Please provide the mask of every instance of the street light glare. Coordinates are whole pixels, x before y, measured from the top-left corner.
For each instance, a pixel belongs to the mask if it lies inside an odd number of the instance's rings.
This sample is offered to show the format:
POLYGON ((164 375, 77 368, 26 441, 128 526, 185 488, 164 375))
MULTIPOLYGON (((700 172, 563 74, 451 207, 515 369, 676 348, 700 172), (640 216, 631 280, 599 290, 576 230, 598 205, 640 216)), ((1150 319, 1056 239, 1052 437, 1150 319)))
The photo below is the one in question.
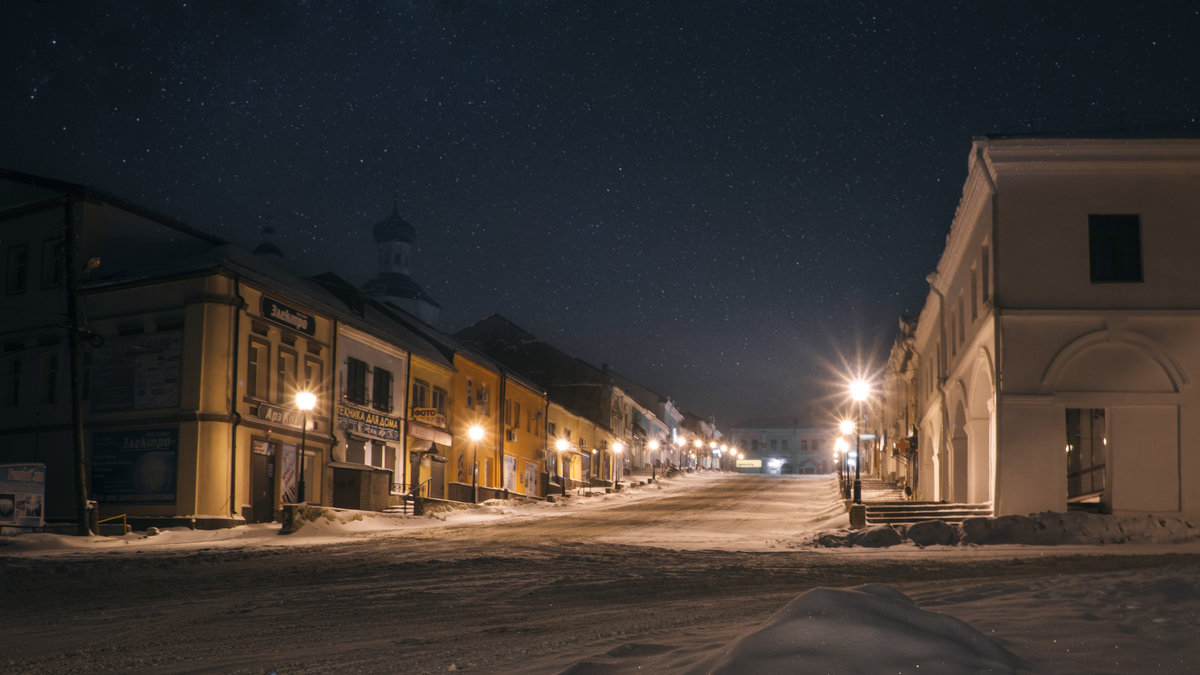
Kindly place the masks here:
POLYGON ((866 400, 868 398, 870 391, 870 387, 869 383, 863 380, 856 380, 850 383, 850 393, 853 400, 861 402, 866 400))
POLYGON ((482 439, 484 434, 483 428, 478 425, 472 425, 468 430, 468 437, 473 441, 478 441, 482 439))
POLYGON ((615 442, 613 445, 613 451, 620 454, 623 450, 624 445, 620 442, 615 442))
POLYGON ((569 446, 569 442, 562 438, 558 438, 556 442, 555 446, 557 450, 561 452, 567 450, 569 446))
POLYGON ((848 435, 854 432, 855 425, 852 420, 844 420, 839 423, 839 429, 842 434, 848 435))
POLYGON ((310 411, 315 407, 316 397, 312 392, 302 391, 297 393, 295 398, 297 407, 303 411, 310 411))

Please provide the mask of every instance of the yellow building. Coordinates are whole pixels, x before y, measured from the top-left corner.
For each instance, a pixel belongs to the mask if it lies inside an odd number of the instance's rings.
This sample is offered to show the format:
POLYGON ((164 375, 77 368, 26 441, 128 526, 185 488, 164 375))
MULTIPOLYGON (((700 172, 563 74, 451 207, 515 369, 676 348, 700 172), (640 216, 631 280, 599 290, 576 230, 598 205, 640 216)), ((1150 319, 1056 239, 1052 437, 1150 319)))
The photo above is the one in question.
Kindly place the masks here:
POLYGON ((450 499, 467 502, 480 501, 494 497, 499 482, 495 475, 499 461, 500 415, 497 400, 501 387, 499 373, 488 359, 458 349, 454 354, 455 375, 454 392, 454 421, 452 426, 455 443, 447 471, 450 488, 448 494, 450 499))
POLYGON ((609 429, 582 416, 556 402, 551 401, 548 406, 548 439, 547 470, 552 484, 551 493, 563 487, 561 481, 565 472, 568 488, 590 485, 611 485, 612 459, 615 444, 613 435, 609 429))
POLYGON ((503 443, 502 490, 505 495, 523 495, 529 497, 543 497, 545 488, 542 484, 543 458, 546 453, 546 398, 544 392, 534 384, 505 370, 502 384, 504 393, 505 413, 503 421, 503 443))
POLYGON ((410 358, 405 452, 408 485, 423 497, 438 499, 456 499, 453 488, 456 483, 456 476, 447 466, 456 446, 451 430, 452 398, 455 382, 455 372, 451 362, 439 356, 414 352, 410 358))

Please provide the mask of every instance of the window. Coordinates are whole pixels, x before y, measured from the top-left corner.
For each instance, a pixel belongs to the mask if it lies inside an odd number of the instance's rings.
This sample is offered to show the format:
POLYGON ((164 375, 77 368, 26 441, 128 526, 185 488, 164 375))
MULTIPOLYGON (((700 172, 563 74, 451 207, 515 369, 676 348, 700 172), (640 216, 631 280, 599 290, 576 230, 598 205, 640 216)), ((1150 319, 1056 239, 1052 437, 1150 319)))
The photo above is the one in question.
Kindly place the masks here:
POLYGON ((297 365, 297 358, 296 353, 285 349, 280 349, 278 355, 276 387, 276 402, 287 405, 293 403, 298 390, 296 385, 297 365))
POLYGON ((982 250, 980 261, 980 266, 981 274, 980 274, 982 294, 981 298, 983 303, 987 303, 990 299, 989 252, 988 246, 984 246, 982 250))
POLYGON ((59 285, 63 279, 63 261, 64 251, 62 239, 50 239, 43 242, 41 266, 41 286, 48 287, 59 285))
POLYGON ((1138 215, 1103 215, 1091 214, 1089 218, 1090 271, 1092 282, 1142 282, 1143 278, 1140 230, 1140 220, 1138 215))
POLYGON ((39 402, 45 404, 53 404, 56 400, 56 390, 58 378, 58 355, 55 353, 42 354, 40 365, 39 402))
POLYGON ((1066 439, 1068 499, 1091 496, 1102 492, 1105 488, 1106 451, 1105 409, 1066 409, 1066 439))
POLYGON ((548 422, 548 436, 553 439, 556 435, 556 422, 548 422))
POLYGON ((422 380, 417 379, 413 381, 411 399, 411 407, 415 409, 427 407, 429 395, 429 384, 422 380))
POLYGON ((323 375, 323 363, 319 360, 310 357, 306 357, 303 378, 303 387, 305 391, 314 392, 321 386, 323 375))
POLYGON ((352 357, 347 357, 347 366, 345 388, 343 396, 352 403, 363 405, 367 403, 366 377, 367 373, 367 363, 352 357))
POLYGON ((12 294, 25 292, 28 267, 28 247, 25 245, 9 246, 7 258, 5 292, 12 294))
POLYGON ((3 372, 6 377, 3 390, 4 399, 4 405, 10 407, 14 407, 19 405, 20 401, 21 381, 20 383, 21 369, 21 363, 18 357, 13 357, 9 362, 5 364, 3 372))
POLYGON ((437 410, 437 413, 444 416, 447 411, 448 393, 446 390, 439 387, 432 387, 432 407, 437 410))
POLYGON ((469 409, 474 407, 474 393, 473 382, 471 378, 466 378, 465 401, 465 407, 469 409))
POLYGON ((374 409, 384 412, 389 412, 393 409, 392 398, 392 387, 393 377, 390 371, 377 367, 373 371, 372 393, 373 405, 374 409))
POLYGON ((269 377, 269 345, 251 339, 248 349, 246 395, 250 397, 263 399, 267 397, 269 377))
POLYGON ((478 388, 478 392, 477 401, 483 415, 490 416, 490 412, 488 390, 488 386, 481 383, 478 388))

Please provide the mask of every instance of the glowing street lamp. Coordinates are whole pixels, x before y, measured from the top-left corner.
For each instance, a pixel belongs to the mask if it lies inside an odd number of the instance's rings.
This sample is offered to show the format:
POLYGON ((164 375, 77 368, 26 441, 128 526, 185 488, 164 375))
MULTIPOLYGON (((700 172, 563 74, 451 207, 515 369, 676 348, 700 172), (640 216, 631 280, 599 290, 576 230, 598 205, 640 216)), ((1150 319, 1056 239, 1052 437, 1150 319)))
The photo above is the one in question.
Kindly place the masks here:
POLYGON ((617 470, 618 457, 623 451, 624 447, 621 442, 618 441, 613 443, 612 449, 613 453, 612 469, 613 473, 612 480, 614 489, 618 488, 619 484, 617 478, 618 475, 617 470))
POLYGON ((567 474, 564 459, 565 452, 569 449, 570 445, 568 441, 562 437, 556 440, 555 445, 558 455, 561 477, 561 493, 565 498, 566 494, 566 486, 567 474))
POLYGON ((860 434, 857 427, 861 419, 862 413, 862 404, 868 397, 870 393, 870 384, 860 379, 850 383, 850 396, 856 403, 856 415, 853 425, 855 440, 855 477, 853 487, 855 504, 861 504, 861 491, 860 468, 861 464, 860 447, 860 434))
POLYGON ((478 503, 478 490, 478 474, 477 451, 478 442, 483 438, 484 432, 483 428, 479 425, 473 425, 468 430, 468 436, 472 443, 473 448, 472 457, 472 503, 478 503))
POLYGON ((316 402, 316 397, 312 392, 302 391, 296 394, 295 399, 296 405, 302 415, 302 429, 299 453, 299 472, 297 484, 297 502, 302 504, 305 500, 304 456, 307 424, 307 414, 314 409, 316 402))

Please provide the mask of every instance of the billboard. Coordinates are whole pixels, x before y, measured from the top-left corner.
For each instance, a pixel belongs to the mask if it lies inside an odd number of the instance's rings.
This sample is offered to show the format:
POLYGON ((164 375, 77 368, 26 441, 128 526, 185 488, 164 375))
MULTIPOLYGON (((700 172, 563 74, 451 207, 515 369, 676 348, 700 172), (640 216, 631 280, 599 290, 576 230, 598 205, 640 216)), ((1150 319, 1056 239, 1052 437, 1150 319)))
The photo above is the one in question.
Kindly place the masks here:
POLYGON ((46 470, 43 463, 0 465, 0 526, 9 526, 19 528, 40 528, 44 526, 44 501, 46 470))
POLYGON ((173 504, 176 499, 176 480, 179 433, 177 427, 96 432, 92 433, 92 498, 101 503, 158 504, 173 504))

